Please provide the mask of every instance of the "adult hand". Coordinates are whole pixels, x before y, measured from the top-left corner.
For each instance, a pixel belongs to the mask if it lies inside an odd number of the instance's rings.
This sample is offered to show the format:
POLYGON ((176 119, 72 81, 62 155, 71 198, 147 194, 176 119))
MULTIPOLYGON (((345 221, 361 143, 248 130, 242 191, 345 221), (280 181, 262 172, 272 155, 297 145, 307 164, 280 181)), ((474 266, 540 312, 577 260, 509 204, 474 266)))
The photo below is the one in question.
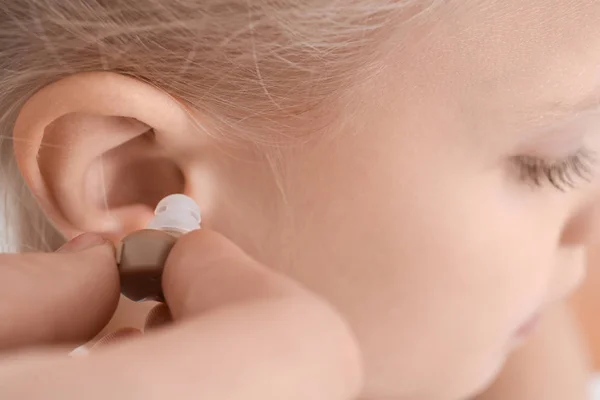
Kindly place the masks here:
MULTIPOLYGON (((54 351, 36 351, 5 358, 0 364, 0 397, 8 399, 151 399, 280 400, 348 400, 357 395, 361 385, 360 359, 356 345, 345 323, 327 304, 292 281, 258 264, 220 235, 202 229, 182 237, 173 249, 165 267, 163 282, 165 296, 175 322, 142 337, 98 349, 87 357, 70 358, 54 351)), ((110 246, 104 244, 86 251, 48 255, 27 255, 1 256, 0 264, 14 272, 1 284, 11 288, 4 297, 3 303, 22 304, 17 310, 0 309, 0 316, 5 322, 0 333, 0 342, 5 349, 17 345, 52 342, 83 337, 95 331, 110 315, 116 303, 118 279, 110 246), (35 301, 27 301, 27 293, 18 284, 36 292, 35 301), (9 319, 19 316, 16 331, 9 319), (18 265, 25 265, 31 272, 19 272, 18 265), (47 275, 40 277, 38 273, 47 270, 47 275), (18 334, 30 339, 17 339, 18 334)))
POLYGON ((25 346, 67 343, 82 343, 92 338, 109 320, 117 307, 119 296, 119 278, 114 259, 114 247, 100 236, 85 234, 69 242, 55 253, 49 254, 30 253, 24 254, 0 254, 0 352, 25 346))

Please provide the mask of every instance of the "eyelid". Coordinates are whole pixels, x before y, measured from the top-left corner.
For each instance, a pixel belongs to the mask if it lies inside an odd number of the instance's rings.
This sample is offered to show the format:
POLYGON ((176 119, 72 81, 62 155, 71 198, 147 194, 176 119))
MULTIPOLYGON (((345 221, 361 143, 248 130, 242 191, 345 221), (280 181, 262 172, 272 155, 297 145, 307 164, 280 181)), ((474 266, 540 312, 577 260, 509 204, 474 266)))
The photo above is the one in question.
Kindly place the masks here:
POLYGON ((585 146, 595 149, 600 149, 600 143, 594 144, 589 142, 600 139, 600 112, 593 115, 579 115, 571 117, 567 120, 542 127, 539 127, 532 132, 522 132, 521 136, 521 142, 517 145, 516 154, 523 154, 550 159, 560 159, 574 153, 579 149, 585 146))
POLYGON ((580 134, 561 133, 557 132, 549 135, 530 143, 526 146, 524 146, 517 152, 520 154, 525 154, 532 157, 537 157, 547 159, 562 159, 577 152, 580 149, 585 146, 585 137, 580 134))
POLYGON ((518 156, 513 159, 515 164, 519 168, 520 179, 525 182, 532 183, 536 186, 541 186, 546 182, 558 189, 564 191, 569 188, 576 188, 578 179, 588 182, 591 181, 595 172, 595 166, 597 162, 596 153, 582 146, 578 151, 573 153, 568 156, 558 160, 549 160, 542 158, 527 156, 518 156))

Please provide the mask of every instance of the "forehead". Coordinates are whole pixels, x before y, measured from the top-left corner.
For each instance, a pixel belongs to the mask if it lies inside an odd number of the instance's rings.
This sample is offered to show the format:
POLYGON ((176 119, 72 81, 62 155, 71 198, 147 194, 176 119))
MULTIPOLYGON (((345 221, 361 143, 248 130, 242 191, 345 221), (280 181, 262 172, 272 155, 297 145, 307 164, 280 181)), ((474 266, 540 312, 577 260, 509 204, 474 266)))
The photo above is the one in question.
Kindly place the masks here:
POLYGON ((447 103, 451 101, 459 107, 468 108, 470 117, 485 116, 487 123, 491 115, 506 122, 512 117, 514 123, 555 118, 596 107, 600 101, 600 2, 596 0, 469 0, 457 1, 449 0, 409 25, 392 39, 387 65, 395 74, 398 84, 407 84, 420 90, 415 96, 430 94, 447 103))

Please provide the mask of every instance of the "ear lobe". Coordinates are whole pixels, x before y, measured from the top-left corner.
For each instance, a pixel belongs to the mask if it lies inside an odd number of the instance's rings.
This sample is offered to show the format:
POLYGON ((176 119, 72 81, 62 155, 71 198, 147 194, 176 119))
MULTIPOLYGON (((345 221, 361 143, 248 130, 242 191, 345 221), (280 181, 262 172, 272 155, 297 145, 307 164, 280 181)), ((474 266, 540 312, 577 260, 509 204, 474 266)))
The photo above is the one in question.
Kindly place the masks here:
POLYGON ((133 230, 142 228, 151 217, 153 207, 162 197, 175 192, 184 192, 185 167, 178 162, 178 149, 193 146, 193 139, 201 139, 194 129, 186 110, 171 97, 150 86, 137 80, 110 73, 94 73, 77 75, 52 84, 34 95, 24 106, 15 125, 14 136, 15 155, 21 172, 34 195, 56 227, 68 238, 85 231, 101 232, 116 240, 133 230))

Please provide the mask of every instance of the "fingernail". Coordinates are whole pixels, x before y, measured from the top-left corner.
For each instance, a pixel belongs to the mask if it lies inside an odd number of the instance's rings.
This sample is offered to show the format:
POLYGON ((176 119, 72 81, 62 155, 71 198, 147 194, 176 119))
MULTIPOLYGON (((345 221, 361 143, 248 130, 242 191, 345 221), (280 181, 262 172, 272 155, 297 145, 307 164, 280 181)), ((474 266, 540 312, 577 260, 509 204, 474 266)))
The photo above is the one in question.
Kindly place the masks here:
POLYGON ((101 236, 97 234, 93 233, 85 233, 78 236, 68 242, 57 250, 58 253, 65 252, 76 252, 81 251, 104 244, 107 240, 101 236))

